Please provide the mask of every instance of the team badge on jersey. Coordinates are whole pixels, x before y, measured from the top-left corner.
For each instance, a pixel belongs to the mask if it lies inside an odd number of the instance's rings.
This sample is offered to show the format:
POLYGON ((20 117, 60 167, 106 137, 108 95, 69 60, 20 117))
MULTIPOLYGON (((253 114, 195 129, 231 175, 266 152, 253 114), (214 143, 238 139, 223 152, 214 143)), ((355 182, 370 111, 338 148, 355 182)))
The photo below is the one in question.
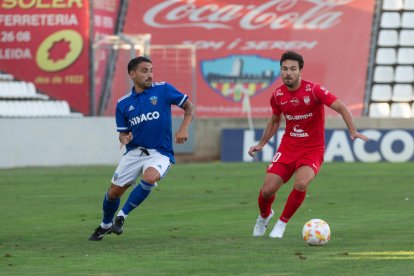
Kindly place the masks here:
POLYGON ((309 105, 310 101, 310 97, 308 96, 304 96, 304 98, 303 99, 305 104, 308 105, 309 105))
POLYGON ((156 105, 157 103, 158 98, 156 96, 152 96, 151 98, 150 96, 150 100, 153 105, 156 105))

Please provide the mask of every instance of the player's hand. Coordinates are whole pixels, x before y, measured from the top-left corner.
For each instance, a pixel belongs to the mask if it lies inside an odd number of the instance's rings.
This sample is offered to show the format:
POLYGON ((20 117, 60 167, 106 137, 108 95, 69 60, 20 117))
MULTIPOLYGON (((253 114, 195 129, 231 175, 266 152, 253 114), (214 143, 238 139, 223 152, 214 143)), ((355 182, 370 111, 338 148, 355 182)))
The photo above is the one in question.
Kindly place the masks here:
POLYGON ((351 139, 354 140, 357 138, 358 138, 366 142, 369 141, 369 138, 366 136, 358 132, 354 133, 356 134, 351 134, 351 139))
POLYGON ((251 147, 250 148, 248 152, 248 153, 251 157, 255 157, 256 152, 262 150, 263 147, 260 145, 256 145, 251 147))
POLYGON ((132 133, 130 132, 128 133, 120 133, 119 138, 120 144, 121 142, 120 149, 125 145, 129 143, 133 138, 132 133))
POLYGON ((177 131, 175 135, 175 143, 182 144, 187 141, 188 137, 188 131, 184 130, 181 130, 181 129, 177 131))

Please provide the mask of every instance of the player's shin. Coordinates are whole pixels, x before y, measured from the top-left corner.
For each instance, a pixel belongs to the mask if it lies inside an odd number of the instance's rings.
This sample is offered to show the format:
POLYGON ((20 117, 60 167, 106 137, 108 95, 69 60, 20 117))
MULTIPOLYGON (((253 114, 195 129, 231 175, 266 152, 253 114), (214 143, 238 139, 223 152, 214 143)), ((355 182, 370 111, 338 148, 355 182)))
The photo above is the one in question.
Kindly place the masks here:
POLYGON ((102 223, 105 224, 111 224, 116 211, 119 207, 120 203, 120 199, 119 198, 112 200, 109 199, 108 194, 109 193, 106 193, 103 202, 103 218, 102 223))
POLYGON ((260 211, 261 216, 264 218, 268 217, 271 213, 271 208, 275 198, 275 195, 270 196, 272 197, 267 198, 263 197, 262 191, 260 190, 258 198, 258 203, 260 211))
POLYGON ((289 195, 280 219, 280 220, 284 222, 288 222, 289 220, 301 205, 305 199, 306 191, 300 191, 294 188, 289 195))
POLYGON ((127 215, 144 201, 150 193, 152 189, 155 185, 141 180, 139 184, 132 190, 129 196, 122 209, 122 213, 126 216, 127 215))

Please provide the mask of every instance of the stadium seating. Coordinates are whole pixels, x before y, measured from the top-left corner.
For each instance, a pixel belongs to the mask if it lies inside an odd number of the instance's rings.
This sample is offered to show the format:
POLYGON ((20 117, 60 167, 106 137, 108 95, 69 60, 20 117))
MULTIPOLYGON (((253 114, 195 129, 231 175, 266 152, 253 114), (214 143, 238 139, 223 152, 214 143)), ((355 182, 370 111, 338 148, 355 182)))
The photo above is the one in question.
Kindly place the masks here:
POLYGON ((369 117, 374 118, 386 118, 390 116, 390 108, 389 104, 385 103, 371 103, 369 107, 369 117))
POLYGON ((394 81, 394 70, 392 66, 378 66, 375 68, 374 75, 374 81, 380 83, 385 83, 394 81))
POLYGON ((377 45, 374 45, 376 52, 374 63, 369 101, 369 105, 366 110, 368 116, 373 117, 414 118, 414 12, 414 0, 383 0, 378 23, 377 24, 378 34, 377 45))
POLYGON ((392 100, 395 102, 409 102, 413 100, 413 92, 412 85, 410 84, 396 84, 394 87, 393 91, 392 100))
POLYGON ((392 118, 410 118, 411 116, 411 109, 410 104, 406 103, 392 103, 391 106, 391 114, 390 114, 392 118))
POLYGON ((394 48, 379 48, 377 52, 376 60, 377 64, 390 65, 395 64, 397 60, 397 56, 396 52, 394 48))
POLYGON ((405 82, 409 83, 410 82, 414 82, 414 67, 412 66, 397 66, 395 72, 395 81, 397 82, 401 82, 405 83, 405 82))
POLYGON ((81 113, 72 113, 68 104, 66 101, 57 101, 49 100, 49 96, 38 93, 37 92, 34 84, 30 82, 18 81, 14 81, 12 76, 11 78, 7 77, 7 79, 3 73, 0 82, 0 117, 13 118, 25 118, 29 117, 33 118, 46 117, 81 117, 81 113))
POLYGON ((399 39, 398 36, 398 32, 395 30, 381 30, 379 34, 378 41, 378 45, 381 46, 397 46, 398 44, 399 39))
POLYGON ((391 100, 392 94, 392 90, 391 85, 377 84, 376 83, 373 87, 371 95, 371 100, 374 101, 385 101, 387 102, 391 100))
MULTIPOLYGON (((401 30, 399 40, 399 45, 402 46, 414 46, 414 30, 401 30)), ((391 46, 395 46, 393 45, 388 45, 391 46)), ((387 39, 389 38, 384 38, 387 39)))
POLYGON ((383 10, 395 11, 400 10, 403 8, 403 0, 384 0, 383 5, 383 10))
POLYGON ((396 12, 384 12, 381 17, 381 27, 384 28, 399 28, 401 24, 401 18, 400 13, 396 12))

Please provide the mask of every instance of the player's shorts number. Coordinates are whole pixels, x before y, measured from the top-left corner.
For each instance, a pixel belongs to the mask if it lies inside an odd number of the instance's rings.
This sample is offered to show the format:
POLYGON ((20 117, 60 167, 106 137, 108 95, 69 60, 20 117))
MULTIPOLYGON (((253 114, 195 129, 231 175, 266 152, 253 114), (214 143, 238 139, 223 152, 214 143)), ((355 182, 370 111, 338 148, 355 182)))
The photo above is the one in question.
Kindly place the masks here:
POLYGON ((275 154, 272 162, 277 162, 279 158, 280 158, 282 154, 280 152, 276 152, 276 154, 275 154))

